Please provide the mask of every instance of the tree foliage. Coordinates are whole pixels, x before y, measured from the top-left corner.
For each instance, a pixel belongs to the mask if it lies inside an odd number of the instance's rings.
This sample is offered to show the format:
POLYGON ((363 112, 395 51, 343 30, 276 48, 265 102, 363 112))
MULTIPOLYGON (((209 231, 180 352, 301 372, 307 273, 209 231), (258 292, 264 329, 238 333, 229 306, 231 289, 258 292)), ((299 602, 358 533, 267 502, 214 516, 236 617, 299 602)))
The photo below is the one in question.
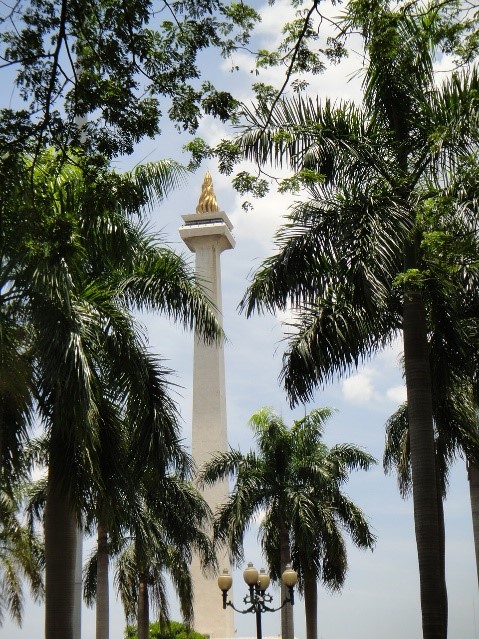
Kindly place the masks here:
MULTIPOLYGON (((190 622, 193 618, 193 599, 190 568, 193 553, 197 553, 204 568, 214 566, 216 559, 211 540, 206 530, 211 521, 211 512, 205 501, 190 482, 193 468, 192 461, 183 450, 184 468, 163 469, 161 465, 168 461, 159 459, 157 465, 147 467, 141 478, 135 477, 131 478, 135 494, 129 496, 130 502, 116 509, 115 517, 109 519, 109 555, 115 561, 114 580, 128 621, 139 620, 138 613, 141 579, 148 591, 148 602, 162 621, 169 620, 169 609, 166 580, 167 574, 177 593, 184 621, 190 622)), ((94 605, 98 585, 96 572, 98 551, 94 551, 84 569, 84 598, 88 605, 94 605)))
POLYGON ((31 593, 36 601, 42 600, 44 593, 43 573, 44 563, 44 557, 42 545, 38 537, 30 528, 21 521, 21 513, 17 495, 13 498, 1 489, 0 494, 0 625, 2 627, 6 611, 20 626, 23 618, 23 609, 24 599, 23 584, 27 581, 31 593))
POLYGON ((447 632, 447 600, 441 556, 440 504, 437 489, 428 335, 435 316, 443 322, 444 349, 453 354, 456 344, 466 344, 460 333, 477 340, 477 304, 477 191, 471 167, 477 158, 479 77, 477 66, 471 65, 439 80, 434 67, 437 56, 450 45, 455 23, 456 2, 416 2, 401 4, 381 0, 349 2, 344 27, 361 33, 365 54, 362 103, 322 101, 300 95, 278 100, 273 109, 260 101, 247 114, 248 124, 237 142, 239 154, 263 167, 272 165, 292 170, 294 178, 303 179, 305 197, 294 205, 276 236, 278 250, 257 271, 241 305, 247 313, 292 309, 282 379, 293 404, 312 398, 315 388, 357 366, 359 362, 382 349, 402 330, 409 417, 414 506, 420 575, 424 637, 445 637, 447 632), (304 182, 304 169, 310 182, 304 182))
MULTIPOLYGON (((127 474, 137 478, 153 467, 159 473, 182 462, 177 409, 169 393, 168 372, 157 356, 152 355, 132 310, 141 308, 161 310, 187 328, 194 324, 212 340, 221 333, 213 312, 189 265, 144 228, 143 213, 153 193, 161 200, 184 173, 175 163, 157 163, 127 174, 117 174, 105 165, 81 160, 65 161, 65 156, 50 149, 35 157, 14 155, 4 158, 5 178, 0 229, 2 281, 2 323, 16 327, 15 351, 24 356, 11 359, 12 379, 22 381, 10 412, 15 419, 2 421, 1 429, 11 436, 2 438, 2 470, 6 476, 23 461, 18 453, 31 435, 26 427, 24 398, 29 396, 43 427, 43 440, 35 449, 35 459, 49 465, 45 513, 47 619, 68 636, 71 610, 60 610, 62 598, 72 587, 70 576, 56 573, 64 566, 71 565, 70 547, 62 554, 58 549, 65 535, 62 527, 68 520, 74 535, 85 519, 89 522, 104 516, 113 528, 123 524, 114 505, 128 503, 132 488, 127 474), (128 452, 124 443, 124 424, 128 424, 128 452)), ((12 350, 8 342, 1 344, 8 356, 12 350)))
POLYGON ((255 517, 262 515, 258 534, 273 579, 279 580, 283 569, 280 562, 281 531, 285 530, 295 568, 298 572, 300 590, 304 592, 304 575, 312 571, 315 581, 320 580, 332 590, 339 589, 344 582, 347 566, 343 532, 347 532, 359 548, 370 548, 374 547, 375 538, 362 511, 341 491, 352 470, 367 470, 376 462, 371 455, 351 444, 341 444, 328 448, 323 441, 324 425, 334 411, 328 408, 315 409, 288 428, 279 415, 265 406, 252 416, 249 423, 253 430, 257 449, 246 453, 236 450, 216 454, 201 472, 202 481, 209 484, 227 477, 233 478, 235 483, 228 501, 219 507, 216 515, 215 534, 219 541, 225 543, 236 562, 243 559, 243 538, 255 517))
POLYGON ((164 111, 182 129, 194 131, 202 114, 208 113, 226 121, 233 113, 237 104, 229 92, 217 90, 203 72, 198 56, 209 48, 216 48, 224 58, 229 56, 234 49, 247 43, 252 29, 259 17, 255 11, 241 2, 226 3, 219 0, 177 0, 173 2, 142 0, 116 2, 111 0, 40 0, 29 2, 21 1, 2 8, 0 42, 1 68, 13 74, 18 93, 13 105, 0 111, 0 141, 20 148, 38 148, 52 142, 62 149, 69 143, 82 144, 109 157, 132 152, 134 144, 146 136, 152 137, 160 132, 160 121, 164 111))
MULTIPOLYGON (((176 621, 170 621, 172 622, 161 624, 158 622, 152 622, 150 625, 150 639, 205 639, 205 636, 193 630, 184 624, 176 621)), ((137 633, 135 628, 128 626, 125 631, 125 639, 137 639, 137 633)))

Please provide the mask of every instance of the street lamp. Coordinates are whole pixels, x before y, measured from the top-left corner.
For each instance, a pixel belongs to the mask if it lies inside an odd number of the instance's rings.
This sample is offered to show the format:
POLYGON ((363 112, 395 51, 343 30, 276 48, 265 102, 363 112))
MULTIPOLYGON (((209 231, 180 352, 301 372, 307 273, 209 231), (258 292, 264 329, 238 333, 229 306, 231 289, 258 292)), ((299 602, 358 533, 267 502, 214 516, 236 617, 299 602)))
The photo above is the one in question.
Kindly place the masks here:
POLYGON ((250 561, 243 573, 243 577, 245 582, 249 588, 249 594, 243 598, 243 602, 248 607, 242 610, 235 607, 232 601, 227 600, 227 594, 232 585, 232 577, 226 568, 218 578, 218 585, 222 592, 223 604, 223 609, 229 606, 241 614, 251 613, 255 613, 256 617, 256 631, 257 639, 262 639, 262 632, 261 615, 265 612, 274 612, 281 609, 288 603, 294 606, 294 587, 297 581, 297 574, 288 563, 281 577, 282 582, 288 587, 289 594, 278 608, 273 608, 269 606, 273 599, 266 591, 270 583, 270 577, 263 568, 259 572, 250 561))

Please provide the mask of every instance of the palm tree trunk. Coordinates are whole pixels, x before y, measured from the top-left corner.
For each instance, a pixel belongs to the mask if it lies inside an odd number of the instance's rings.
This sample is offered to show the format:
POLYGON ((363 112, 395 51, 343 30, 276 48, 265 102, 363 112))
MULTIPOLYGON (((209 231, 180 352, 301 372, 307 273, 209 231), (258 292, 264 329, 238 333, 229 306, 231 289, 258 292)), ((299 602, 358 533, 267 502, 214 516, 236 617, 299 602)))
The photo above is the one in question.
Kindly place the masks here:
POLYGON ((304 599, 305 607, 306 629, 306 639, 317 639, 318 633, 318 613, 317 608, 318 604, 317 587, 317 582, 313 570, 308 569, 304 571, 304 599))
POLYGON ((468 475, 470 494, 471 509, 472 517, 474 541, 477 577, 479 586, 479 467, 468 460, 468 475))
MULTIPOLYGON (((293 607, 288 602, 281 610, 281 623, 282 639, 294 639, 294 630, 293 607)), ((282 529, 280 532, 281 573, 285 570, 286 564, 290 563, 291 559, 289 541, 289 535, 287 529, 282 529)), ((281 581, 281 601, 283 602, 289 595, 289 590, 281 581)))
POLYGON ((448 605, 447 598, 446 575, 446 549, 444 509, 444 500, 442 486, 440 480, 440 471, 436 460, 436 471, 437 497, 439 521, 438 523, 439 527, 439 538, 441 558, 441 578, 443 585, 444 598, 443 613, 443 620, 447 635, 448 621, 448 605))
POLYGON ((96 639, 109 639, 109 561, 108 538, 107 528, 103 523, 100 516, 97 533, 97 583, 96 606, 96 639))
POLYGON ((45 639, 73 639, 74 630, 73 625, 77 531, 76 519, 71 508, 70 499, 60 491, 53 480, 52 464, 54 460, 50 460, 50 464, 44 525, 45 543, 46 576, 45 585, 45 639))
POLYGON ((446 639, 447 631, 444 625, 446 599, 445 586, 442 580, 438 501, 437 495, 431 385, 428 352, 426 322, 424 305, 420 292, 406 293, 403 308, 403 325, 404 355, 408 406, 415 529, 419 568, 423 635, 424 639, 446 639))
POLYGON ((137 613, 138 633, 138 639, 149 639, 149 607, 148 588, 146 574, 146 572, 140 573, 138 597, 138 609, 137 613))
POLYGON ((74 595, 73 626, 73 639, 81 639, 81 618, 82 614, 83 592, 82 566, 83 556, 83 532, 81 529, 77 529, 77 538, 75 558, 75 572, 74 595))

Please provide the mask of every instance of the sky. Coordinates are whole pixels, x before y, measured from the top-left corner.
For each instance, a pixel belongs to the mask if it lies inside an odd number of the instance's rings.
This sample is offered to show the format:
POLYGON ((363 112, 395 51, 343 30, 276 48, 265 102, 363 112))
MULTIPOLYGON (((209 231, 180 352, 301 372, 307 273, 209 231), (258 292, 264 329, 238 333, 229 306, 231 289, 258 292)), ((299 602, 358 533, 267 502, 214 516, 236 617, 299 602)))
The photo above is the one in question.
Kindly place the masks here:
MULTIPOLYGON (((291 411, 278 379, 283 351, 281 317, 257 316, 247 319, 236 310, 254 270, 274 250, 272 237, 292 201, 272 190, 263 200, 254 201, 254 210, 245 213, 241 206, 244 199, 233 191, 230 177, 219 174, 214 162, 208 162, 154 212, 151 223, 171 247, 194 260, 178 236, 182 215, 195 212, 205 171, 210 170, 218 203, 232 221, 236 247, 222 254, 223 323, 228 340, 225 349, 228 432, 229 445, 248 451, 253 444, 247 423, 250 416, 262 406, 269 406, 279 412, 287 423, 316 407, 329 406, 337 409, 325 429, 326 444, 350 442, 362 447, 378 458, 378 465, 368 472, 353 473, 344 491, 364 510, 378 539, 374 552, 360 551, 348 544, 349 569, 343 592, 332 594, 319 587, 319 639, 418 639, 422 636, 419 601, 419 583, 411 500, 405 501, 400 498, 394 476, 384 476, 381 463, 384 444, 384 423, 406 396, 400 368, 401 340, 344 378, 316 391, 313 402, 291 411)), ((464 460, 459 459, 453 469, 445 507, 446 529, 446 563, 449 604, 449 639, 478 639, 479 605, 467 476, 464 460)), ((138 319, 147 328, 151 349, 162 356, 173 371, 185 445, 190 445, 191 423, 193 336, 160 317, 143 315, 138 319)), ((360 98, 360 69, 363 62, 359 47, 339 66, 311 79, 308 93, 337 100, 360 98)), ((178 135, 165 123, 162 137, 141 144, 133 156, 118 163, 119 170, 131 168, 137 163, 172 157, 187 162, 180 149, 189 137, 178 135)), ((230 72, 231 62, 215 62, 205 55, 205 64, 217 64, 218 82, 228 89, 234 81, 237 98, 249 102, 253 60, 247 52, 236 54, 233 62, 242 70, 233 76, 230 72)), ((255 44, 273 48, 290 7, 287 1, 279 0, 271 7, 257 2, 263 17, 255 44)), ((0 636, 10 639, 43 636, 43 608, 29 602, 21 630, 5 620, 0 636)), ((201 123, 199 134, 212 144, 231 132, 209 118, 201 123)), ((121 606, 112 594, 110 639, 123 638, 124 620, 121 606)), ((246 541, 245 560, 263 566, 254 523, 246 541)), ((236 615, 237 637, 254 636, 254 615, 236 615)), ((263 635, 279 635, 280 613, 263 614, 263 635)), ((295 636, 305 639, 304 609, 299 596, 295 606, 295 636)), ((94 639, 94 612, 85 609, 82 620, 82 639, 94 639)), ((246 592, 241 575, 243 566, 234 575, 234 595, 237 606, 246 592)), ((279 85, 281 79, 278 70, 264 72, 259 79, 279 85)), ((177 604, 172 601, 172 617, 179 619, 177 604)), ((221 611, 221 594, 218 589, 218 615, 221 611)), ((442 60, 442 68, 447 69, 447 60, 442 60)), ((280 593, 273 590, 276 603, 280 593)))

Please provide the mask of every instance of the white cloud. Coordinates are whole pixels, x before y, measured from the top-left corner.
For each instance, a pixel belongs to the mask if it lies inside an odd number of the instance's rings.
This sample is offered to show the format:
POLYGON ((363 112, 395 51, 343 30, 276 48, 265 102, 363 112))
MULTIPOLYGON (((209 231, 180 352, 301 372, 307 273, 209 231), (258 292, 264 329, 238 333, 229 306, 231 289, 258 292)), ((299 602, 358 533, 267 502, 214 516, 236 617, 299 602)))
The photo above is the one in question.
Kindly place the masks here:
POLYGON ((342 392, 345 400, 355 404, 365 404, 377 398, 377 394, 375 390, 373 382, 374 372, 372 368, 364 368, 363 370, 345 380, 341 384, 342 392))
MULTIPOLYGON (((346 100, 358 100, 361 94, 361 78, 358 74, 364 62, 361 39, 358 35, 349 39, 349 56, 344 58, 339 66, 333 66, 326 61, 326 71, 316 76, 309 74, 305 77, 309 83, 307 94, 311 96, 332 97, 335 101, 346 100)), ((243 77, 245 84, 242 94, 239 86, 236 91, 236 98, 246 102, 251 101, 250 83, 254 81, 281 87, 285 79, 286 67, 284 66, 256 69, 254 55, 246 50, 234 53, 233 61, 225 60, 220 67, 223 72, 229 72, 232 64, 238 67, 237 78, 243 77)), ((273 11, 266 3, 259 12, 262 19, 256 30, 252 48, 274 50, 278 47, 283 37, 282 30, 285 23, 295 18, 297 12, 288 0, 276 0, 273 11)), ((315 25, 320 37, 315 46, 319 48, 327 47, 327 38, 335 33, 332 26, 341 12, 339 7, 326 4, 320 8, 326 19, 315 25)), ((291 94, 291 88, 286 88, 285 95, 291 94)))
POLYGON ((453 56, 448 54, 444 54, 438 59, 434 65, 434 68, 437 74, 436 80, 439 84, 443 80, 449 78, 455 69, 456 67, 453 56))
POLYGON ((379 353, 376 359, 388 367, 400 368, 402 364, 403 354, 403 345, 402 332, 393 341, 390 345, 379 353))
POLYGON ((394 373, 394 369, 390 367, 388 359, 383 360, 381 355, 370 365, 365 367, 341 382, 341 389, 344 400, 352 404, 359 405, 365 405, 372 402, 383 405, 392 403, 399 404, 406 400, 406 389, 404 384, 390 383, 397 380, 394 373))
POLYGON ((284 195, 278 194, 274 186, 265 197, 260 199, 253 199, 236 194, 234 209, 231 214, 231 219, 235 228, 235 235, 247 241, 253 240, 261 245, 265 255, 271 254, 274 249, 273 237, 276 231, 284 222, 283 218, 288 212, 289 207, 294 200, 290 197, 284 195), (246 213, 241 207, 242 203, 246 200, 250 200, 254 208, 250 211, 246 213))
MULTIPOLYGON (((313 76, 309 75, 307 79, 308 83, 307 95, 313 97, 317 95, 322 98, 330 98, 335 102, 347 100, 359 101, 361 94, 361 81, 360 72, 362 65, 362 59, 357 53, 351 52, 349 57, 344 60, 340 66, 329 65, 323 73, 313 76)), ((248 86, 253 81, 272 85, 278 88, 284 83, 286 67, 280 66, 260 69, 257 76, 252 75, 254 68, 254 60, 250 53, 236 53, 234 62, 239 68, 248 85, 236 93, 236 97, 247 104, 251 102, 252 96, 248 86)), ((284 96, 292 95, 292 88, 286 88, 284 96)))
POLYGON ((271 48, 278 45, 281 40, 282 29, 285 23, 293 18, 296 12, 291 5, 290 0, 276 0, 273 12, 270 5, 266 3, 259 11, 261 18, 261 22, 257 25, 256 33, 268 37, 271 48))
POLYGON ((406 389, 406 385, 398 385, 387 389, 386 393, 386 397, 391 400, 397 402, 398 404, 402 403, 407 400, 406 389))

